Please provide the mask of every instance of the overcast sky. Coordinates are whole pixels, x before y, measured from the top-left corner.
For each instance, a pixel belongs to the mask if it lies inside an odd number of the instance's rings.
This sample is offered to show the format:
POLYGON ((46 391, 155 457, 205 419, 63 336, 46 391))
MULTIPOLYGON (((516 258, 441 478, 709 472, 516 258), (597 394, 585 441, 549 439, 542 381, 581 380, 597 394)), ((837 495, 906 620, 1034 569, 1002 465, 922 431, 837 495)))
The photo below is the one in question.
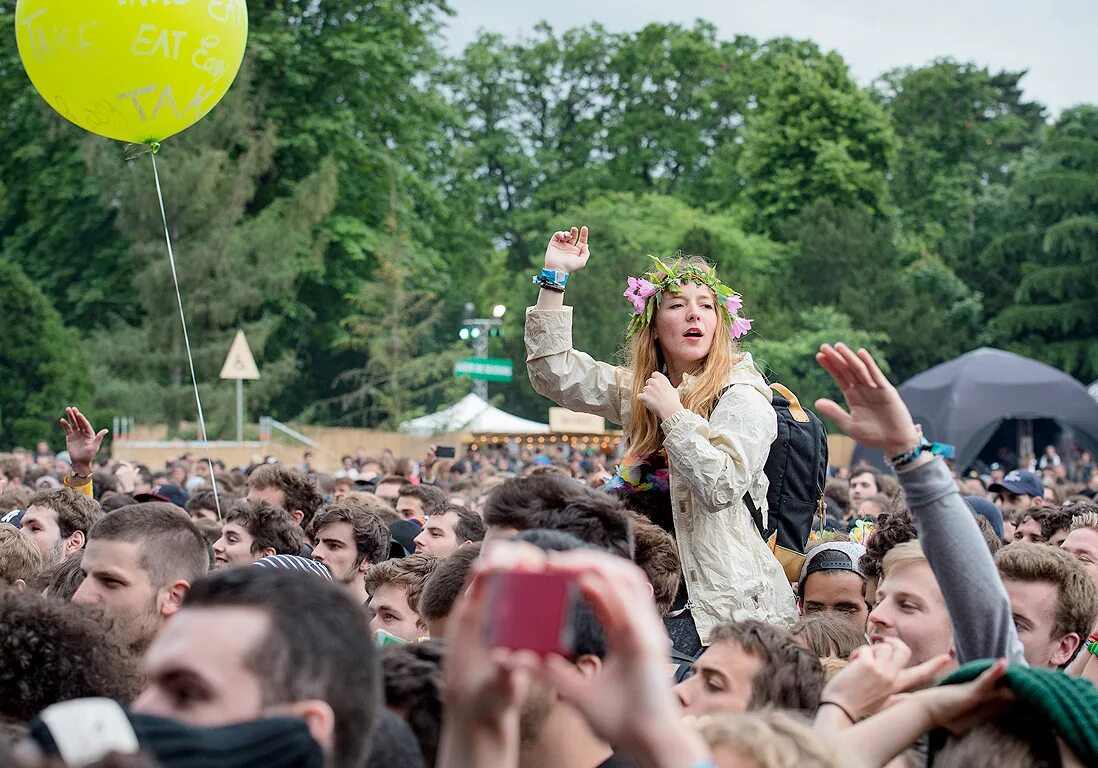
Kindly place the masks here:
POLYGON ((837 50, 849 64, 858 82, 864 85, 886 70, 907 65, 921 65, 937 57, 948 56, 961 61, 972 61, 992 69, 1030 70, 1022 82, 1028 97, 1042 102, 1055 112, 1081 102, 1098 103, 1098 2, 1094 0, 1053 0, 1046 2, 1011 0, 876 0, 578 0, 552 0, 543 4, 523 0, 449 0, 455 12, 446 35, 451 49, 458 52, 482 28, 512 36, 529 31, 539 19, 546 19, 558 30, 599 21, 610 31, 635 30, 650 22, 677 22, 689 26, 699 17, 714 22, 723 38, 745 33, 760 39, 782 36, 813 39, 825 50, 837 50))

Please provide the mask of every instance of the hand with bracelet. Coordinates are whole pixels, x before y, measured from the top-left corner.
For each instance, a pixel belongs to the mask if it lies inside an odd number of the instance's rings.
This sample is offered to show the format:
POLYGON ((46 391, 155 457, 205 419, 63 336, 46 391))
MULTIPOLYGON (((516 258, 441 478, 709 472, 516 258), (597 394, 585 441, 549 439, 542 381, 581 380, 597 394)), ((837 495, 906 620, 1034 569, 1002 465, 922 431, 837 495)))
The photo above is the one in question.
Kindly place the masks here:
POLYGON ((950 662, 949 655, 941 655, 921 664, 908 668, 912 650, 899 638, 889 637, 875 645, 858 647, 850 656, 850 664, 829 681, 821 695, 820 709, 816 719, 817 726, 827 730, 844 729, 876 713, 886 706, 892 696, 923 687, 931 683, 950 662))
POLYGON ((554 234, 547 245, 544 260, 544 267, 539 274, 534 276, 533 282, 541 286, 537 307, 545 309, 558 309, 563 306, 563 295, 570 275, 586 266, 590 256, 588 245, 588 228, 584 226, 579 228, 573 227, 567 231, 559 231, 554 234))
POLYGON ((66 447, 69 454, 73 486, 86 485, 91 479, 96 456, 108 431, 103 429, 96 432, 85 415, 76 407, 66 407, 66 417, 61 419, 60 423, 65 433, 66 447))

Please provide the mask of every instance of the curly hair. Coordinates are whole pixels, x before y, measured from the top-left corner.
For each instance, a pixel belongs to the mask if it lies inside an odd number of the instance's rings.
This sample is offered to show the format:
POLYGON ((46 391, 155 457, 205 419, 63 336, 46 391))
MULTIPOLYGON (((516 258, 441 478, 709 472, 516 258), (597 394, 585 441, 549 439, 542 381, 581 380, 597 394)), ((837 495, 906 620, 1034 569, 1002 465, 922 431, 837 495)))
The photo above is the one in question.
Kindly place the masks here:
POLYGON ((10 592, 0 595, 0 657, 5 661, 0 667, 0 719, 27 723, 46 707, 59 702, 86 697, 105 697, 130 701, 140 692, 142 681, 135 658, 115 643, 109 629, 103 626, 102 618, 79 606, 48 599, 36 593, 10 592))
POLYGON ((242 526, 253 538, 251 553, 255 555, 268 549, 273 549, 275 554, 299 554, 303 540, 302 529, 296 524, 288 511, 261 500, 242 500, 236 502, 226 514, 224 520, 224 524, 235 523, 242 526))
POLYGON ((866 543, 866 553, 860 559, 859 564, 862 571, 869 579, 881 575, 881 564, 887 552, 898 544, 916 539, 917 533, 914 521, 906 508, 901 507, 882 514, 878 517, 873 533, 866 543))
POLYGON ((301 527, 307 530, 323 500, 314 480, 299 470, 276 464, 264 464, 254 469, 248 478, 248 488, 259 490, 275 488, 283 492, 284 498, 284 507, 291 515, 298 510, 302 513, 301 527))
POLYGON ((346 523, 351 526, 356 549, 356 566, 365 560, 374 565, 389 559, 392 537, 388 526, 370 503, 365 503, 358 498, 343 497, 319 512, 313 520, 311 534, 315 538, 325 526, 336 523, 346 523))
POLYGON ((1048 543, 1057 532, 1062 531, 1067 532, 1071 529, 1073 518, 1077 511, 1071 507, 1057 509, 1055 508, 1048 510, 1047 514, 1040 520, 1041 532, 1041 537, 1043 542, 1048 543))

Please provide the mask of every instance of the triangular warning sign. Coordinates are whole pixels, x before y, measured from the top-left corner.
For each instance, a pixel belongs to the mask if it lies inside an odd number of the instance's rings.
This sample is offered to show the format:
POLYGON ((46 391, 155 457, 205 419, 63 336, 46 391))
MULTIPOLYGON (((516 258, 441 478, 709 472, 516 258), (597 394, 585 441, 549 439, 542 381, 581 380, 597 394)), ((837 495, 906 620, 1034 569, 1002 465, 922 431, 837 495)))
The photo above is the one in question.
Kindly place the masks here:
POLYGON ((238 330, 232 344, 220 374, 220 379, 232 379, 255 380, 260 378, 257 366, 252 353, 242 330, 238 330))

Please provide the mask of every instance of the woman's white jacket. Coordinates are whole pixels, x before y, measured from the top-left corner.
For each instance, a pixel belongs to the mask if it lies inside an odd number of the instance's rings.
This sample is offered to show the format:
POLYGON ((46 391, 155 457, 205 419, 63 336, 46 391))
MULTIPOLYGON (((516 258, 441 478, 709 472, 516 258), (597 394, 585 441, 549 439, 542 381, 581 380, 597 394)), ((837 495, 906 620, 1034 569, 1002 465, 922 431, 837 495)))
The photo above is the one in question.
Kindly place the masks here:
MULTIPOLYGON (((756 619, 783 627, 796 622, 795 598, 783 570, 755 528, 743 498, 748 493, 756 507, 766 515, 768 482, 763 468, 778 427, 767 384, 756 369, 750 355, 745 353, 729 375, 728 386, 708 420, 684 408, 661 423, 670 471, 671 506, 677 542, 691 609, 702 643, 707 646, 714 627, 730 620, 756 619)), ((626 428, 631 412, 631 372, 599 361, 572 348, 572 307, 557 310, 527 309, 525 331, 528 374, 535 391, 569 410, 596 414, 626 428)))

